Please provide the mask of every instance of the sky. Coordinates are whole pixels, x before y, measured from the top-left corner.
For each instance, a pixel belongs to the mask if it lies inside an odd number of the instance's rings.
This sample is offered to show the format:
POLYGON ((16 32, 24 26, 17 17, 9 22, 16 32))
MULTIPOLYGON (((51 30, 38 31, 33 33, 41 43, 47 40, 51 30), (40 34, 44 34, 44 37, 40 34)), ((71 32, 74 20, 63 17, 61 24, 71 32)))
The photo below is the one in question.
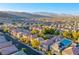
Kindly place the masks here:
POLYGON ((0 3, 0 10, 3 11, 16 11, 29 12, 46 12, 55 13, 59 13, 62 14, 60 13, 73 14, 79 14, 79 3, 0 3))

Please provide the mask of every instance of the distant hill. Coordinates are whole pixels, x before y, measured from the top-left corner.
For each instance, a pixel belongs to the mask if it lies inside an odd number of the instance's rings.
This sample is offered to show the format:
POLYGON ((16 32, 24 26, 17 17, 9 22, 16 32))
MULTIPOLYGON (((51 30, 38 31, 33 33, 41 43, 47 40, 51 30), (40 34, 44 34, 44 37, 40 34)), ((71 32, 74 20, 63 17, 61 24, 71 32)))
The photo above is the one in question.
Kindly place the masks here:
MULTIPOLYGON (((28 20, 29 19, 29 20, 33 18, 43 18, 43 19, 41 19, 41 20, 43 20, 43 21, 49 21, 52 22, 53 20, 60 20, 61 21, 61 20, 74 20, 74 19, 77 19, 77 20, 79 19, 79 16, 77 15, 77 16, 76 15, 71 15, 71 14, 57 14, 57 13, 48 13, 48 12, 35 12, 35 13, 27 13, 27 12, 15 12, 15 11, 0 11, 0 22, 1 20, 6 20, 7 19, 7 20, 11 20, 11 19, 15 21, 17 20, 17 21, 22 19, 27 19, 28 20)), ((39 20, 40 20, 40 19, 39 20)))
POLYGON ((56 17, 71 17, 78 16, 78 15, 66 14, 62 13, 60 14, 56 13, 44 12, 35 12, 35 14, 44 15, 45 16, 56 17))
POLYGON ((50 16, 47 16, 35 14, 23 12, 19 12, 9 11, 0 11, 0 17, 4 17, 7 18, 5 17, 14 18, 25 18, 29 19, 34 18, 46 18, 47 17, 48 18, 50 16))
POLYGON ((10 14, 5 12, 1 12, 0 10, 0 18, 6 18, 10 19, 8 18, 12 19, 11 18, 15 19, 20 18, 25 18, 17 15, 10 14))
POLYGON ((37 14, 47 16, 51 17, 52 18, 42 19, 42 21, 47 22, 54 22, 61 21, 59 22, 64 21, 70 21, 68 20, 73 21, 79 21, 79 15, 69 14, 65 14, 63 13, 59 14, 55 13, 43 12, 38 12, 34 13, 37 14))
POLYGON ((37 14, 47 16, 54 17, 59 15, 55 13, 43 12, 35 12, 35 14, 37 14))

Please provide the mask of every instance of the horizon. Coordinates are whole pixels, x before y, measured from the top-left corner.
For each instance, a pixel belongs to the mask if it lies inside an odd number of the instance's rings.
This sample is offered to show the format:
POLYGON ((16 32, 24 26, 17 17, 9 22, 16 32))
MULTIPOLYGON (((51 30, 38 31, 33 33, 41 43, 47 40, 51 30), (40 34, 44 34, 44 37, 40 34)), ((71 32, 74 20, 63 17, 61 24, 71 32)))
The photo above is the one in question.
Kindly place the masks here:
POLYGON ((79 3, 0 3, 0 11, 10 11, 23 12, 27 12, 31 13, 42 12, 52 13, 63 14, 68 14, 79 15, 79 7, 78 9, 79 3))

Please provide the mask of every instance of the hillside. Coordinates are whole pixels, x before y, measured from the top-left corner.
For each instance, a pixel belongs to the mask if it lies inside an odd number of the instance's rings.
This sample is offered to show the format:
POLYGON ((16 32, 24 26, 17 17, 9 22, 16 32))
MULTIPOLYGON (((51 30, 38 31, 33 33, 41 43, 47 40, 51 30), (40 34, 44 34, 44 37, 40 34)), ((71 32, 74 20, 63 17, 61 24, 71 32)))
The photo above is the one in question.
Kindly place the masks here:
POLYGON ((23 12, 19 12, 7 11, 0 11, 0 17, 4 17, 15 18, 25 18, 29 19, 34 18, 48 18, 50 16, 47 16, 35 14, 23 12))

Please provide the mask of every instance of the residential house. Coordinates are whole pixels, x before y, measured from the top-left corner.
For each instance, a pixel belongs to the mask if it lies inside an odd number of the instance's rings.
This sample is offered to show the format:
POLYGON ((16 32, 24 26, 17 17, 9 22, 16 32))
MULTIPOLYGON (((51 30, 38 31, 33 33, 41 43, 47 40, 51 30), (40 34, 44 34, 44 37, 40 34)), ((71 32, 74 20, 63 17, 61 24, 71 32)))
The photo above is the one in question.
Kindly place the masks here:
POLYGON ((0 49, 3 48, 7 47, 12 45, 12 41, 8 41, 0 43, 0 49))
MULTIPOLYGON (((41 45, 44 40, 42 37, 38 37, 34 40, 37 40, 40 44, 41 45)), ((40 45, 39 48, 40 49, 41 49, 40 45)))
POLYGON ((10 45, 12 46, 9 46, 5 48, 0 49, 0 53, 3 55, 6 55, 11 54, 18 51, 18 50, 15 45, 10 45))
POLYGON ((11 32, 12 35, 18 38, 20 38, 20 34, 22 33, 21 29, 13 29, 11 32))
POLYGON ((0 34, 0 43, 5 42, 7 41, 4 36, 1 36, 0 34))
POLYGON ((31 35, 30 34, 30 39, 32 42, 32 40, 37 38, 37 35, 35 34, 31 35))
POLYGON ((45 40, 41 37, 37 37, 36 40, 40 42, 44 41, 45 40))
POLYGON ((62 55, 79 55, 79 47, 75 47, 77 46, 73 47, 69 47, 62 51, 62 55))
POLYGON ((36 26, 34 26, 33 25, 32 30, 38 30, 40 33, 42 31, 42 27, 36 26))
POLYGON ((77 40, 75 40, 75 43, 79 43, 79 36, 77 40))
POLYGON ((43 51, 47 51, 50 50, 50 46, 56 42, 62 39, 61 38, 60 36, 56 36, 52 38, 44 41, 42 42, 41 47, 43 51))
POLYGON ((30 40, 30 35, 32 35, 28 32, 22 32, 20 36, 22 36, 19 38, 23 37, 22 38, 21 40, 26 43, 28 43, 30 40))
POLYGON ((10 30, 11 34, 11 35, 16 36, 17 32, 16 34, 16 29, 12 29, 14 30, 10 30))
POLYGON ((57 55, 61 54, 61 53, 65 48, 69 47, 72 43, 73 42, 69 39, 67 39, 63 38, 63 39, 57 42, 52 45, 51 44, 50 50, 51 48, 51 54, 57 54, 57 55))
POLYGON ((18 31, 16 37, 19 38, 21 37, 21 33, 23 32, 18 31))

